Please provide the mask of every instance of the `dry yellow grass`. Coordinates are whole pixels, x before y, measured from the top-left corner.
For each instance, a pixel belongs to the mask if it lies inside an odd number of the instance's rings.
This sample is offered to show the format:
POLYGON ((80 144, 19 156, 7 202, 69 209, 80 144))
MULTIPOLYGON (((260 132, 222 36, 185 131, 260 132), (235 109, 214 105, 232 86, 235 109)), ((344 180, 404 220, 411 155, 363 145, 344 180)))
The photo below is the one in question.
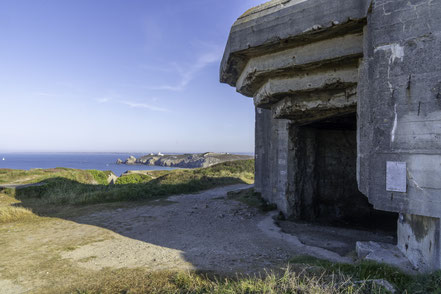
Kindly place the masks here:
POLYGON ((369 289, 365 284, 356 285, 346 276, 331 273, 318 275, 308 275, 295 272, 287 269, 283 275, 271 273, 265 276, 239 276, 231 278, 211 276, 188 272, 149 272, 143 269, 121 269, 117 270, 105 269, 83 280, 78 285, 71 285, 66 288, 58 288, 49 293, 103 294, 126 293, 177 294, 193 293, 204 294, 265 294, 288 293, 321 294, 340 294, 385 293, 384 289, 376 288, 369 289))
POLYGON ((5 223, 9 223, 18 221, 22 221, 31 220, 37 217, 31 210, 21 207, 6 206, 4 207, 0 207, 0 224, 5 223))

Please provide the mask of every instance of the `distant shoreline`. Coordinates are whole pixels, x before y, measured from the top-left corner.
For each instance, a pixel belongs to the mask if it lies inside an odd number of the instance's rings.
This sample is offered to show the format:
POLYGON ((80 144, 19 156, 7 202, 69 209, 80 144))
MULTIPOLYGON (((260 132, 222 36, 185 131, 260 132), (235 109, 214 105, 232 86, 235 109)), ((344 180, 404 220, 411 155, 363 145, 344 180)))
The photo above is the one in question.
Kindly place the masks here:
POLYGON ((131 166, 136 165, 159 166, 166 167, 189 168, 195 168, 208 167, 217 164, 230 161, 254 159, 255 156, 226 153, 222 153, 204 152, 206 153, 186 154, 164 154, 160 153, 154 154, 153 153, 137 158, 132 155, 124 161, 118 157, 116 164, 120 165, 129 165, 131 166))

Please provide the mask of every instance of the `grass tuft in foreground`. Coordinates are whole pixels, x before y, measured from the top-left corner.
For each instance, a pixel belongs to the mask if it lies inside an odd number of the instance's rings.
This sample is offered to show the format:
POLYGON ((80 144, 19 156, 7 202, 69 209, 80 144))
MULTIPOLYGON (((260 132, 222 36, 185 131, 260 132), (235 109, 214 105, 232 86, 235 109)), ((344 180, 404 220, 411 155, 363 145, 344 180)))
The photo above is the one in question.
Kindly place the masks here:
POLYGON ((60 290, 59 293, 93 294, 122 293, 177 293, 206 293, 223 294, 280 293, 325 294, 349 293, 353 294, 360 293, 386 293, 382 287, 362 284, 354 284, 351 279, 343 275, 328 274, 324 275, 307 275, 287 269, 282 275, 272 273, 259 277, 238 276, 233 278, 222 278, 193 273, 153 272, 147 272, 141 269, 122 269, 114 271, 106 270, 80 285, 72 286, 67 289, 60 290))
POLYGON ((356 264, 334 263, 329 261, 307 256, 299 256, 290 260, 290 264, 300 264, 317 268, 322 269, 323 271, 341 274, 351 277, 353 279, 361 281, 380 279, 387 280, 395 286, 399 293, 422 293, 432 293, 441 294, 441 271, 437 271, 431 274, 411 275, 404 273, 399 269, 389 265, 370 261, 362 261, 356 264))

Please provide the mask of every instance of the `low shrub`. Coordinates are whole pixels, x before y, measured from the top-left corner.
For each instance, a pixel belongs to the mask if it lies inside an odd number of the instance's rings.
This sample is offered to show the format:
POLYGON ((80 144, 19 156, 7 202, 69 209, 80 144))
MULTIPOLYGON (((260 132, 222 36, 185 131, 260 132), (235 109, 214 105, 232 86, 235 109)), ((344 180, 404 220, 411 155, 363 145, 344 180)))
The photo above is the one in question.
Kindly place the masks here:
POLYGON ((130 174, 122 176, 117 179, 115 184, 121 185, 132 184, 137 184, 149 182, 152 178, 150 175, 134 173, 135 174, 130 174))
POLYGON ((87 170, 92 176, 94 180, 97 184, 103 185, 107 185, 108 183, 108 181, 107 180, 110 174, 109 171, 90 170, 87 170))

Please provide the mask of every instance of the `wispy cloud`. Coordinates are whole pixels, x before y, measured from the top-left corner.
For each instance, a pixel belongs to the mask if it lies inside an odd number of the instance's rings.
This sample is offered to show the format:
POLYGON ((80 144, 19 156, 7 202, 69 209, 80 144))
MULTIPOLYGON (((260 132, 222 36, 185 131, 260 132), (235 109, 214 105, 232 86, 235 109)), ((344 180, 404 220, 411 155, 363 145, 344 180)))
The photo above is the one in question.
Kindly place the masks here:
POLYGON ((159 107, 144 103, 141 103, 129 101, 118 101, 121 103, 130 107, 135 108, 142 108, 147 109, 152 111, 163 112, 167 112, 170 110, 163 108, 159 107))
POLYGON ((95 100, 99 103, 106 103, 112 100, 109 98, 99 98, 95 100))
POLYGON ((211 50, 202 54, 198 56, 194 63, 190 66, 184 67, 181 65, 176 64, 172 64, 172 66, 179 75, 179 79, 178 83, 174 84, 167 84, 156 86, 148 87, 149 89, 154 90, 182 91, 186 88, 191 81, 195 78, 196 74, 203 70, 208 66, 221 60, 223 51, 222 47, 218 46, 212 46, 211 50))

